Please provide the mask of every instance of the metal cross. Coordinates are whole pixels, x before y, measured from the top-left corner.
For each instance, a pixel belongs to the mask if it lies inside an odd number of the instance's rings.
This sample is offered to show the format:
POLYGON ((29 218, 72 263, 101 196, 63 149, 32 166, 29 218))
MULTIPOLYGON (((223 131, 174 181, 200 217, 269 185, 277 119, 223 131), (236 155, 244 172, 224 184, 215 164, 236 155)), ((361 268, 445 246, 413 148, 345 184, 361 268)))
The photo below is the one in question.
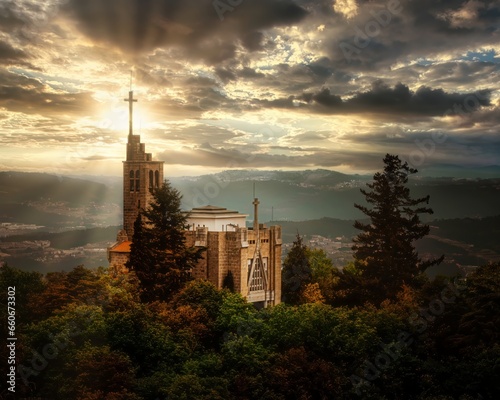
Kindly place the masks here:
POLYGON ((133 134, 133 103, 139 101, 135 99, 133 99, 133 91, 129 91, 129 97, 128 99, 124 99, 124 101, 129 102, 129 136, 132 136, 133 134))

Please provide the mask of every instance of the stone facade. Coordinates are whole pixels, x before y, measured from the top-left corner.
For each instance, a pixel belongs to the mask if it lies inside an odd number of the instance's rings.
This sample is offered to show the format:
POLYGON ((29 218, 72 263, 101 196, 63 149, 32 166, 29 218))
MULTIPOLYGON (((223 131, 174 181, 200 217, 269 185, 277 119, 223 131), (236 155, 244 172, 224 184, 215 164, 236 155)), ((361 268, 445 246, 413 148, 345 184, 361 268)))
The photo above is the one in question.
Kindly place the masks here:
MULTIPOLYGON (((225 209, 211 206, 197 208, 197 213, 191 213, 188 221, 192 227, 186 234, 186 245, 205 248, 203 256, 193 274, 194 278, 206 279, 219 288, 223 287, 224 280, 230 271, 233 276, 234 282, 234 290, 241 293, 249 301, 264 306, 279 304, 281 297, 281 251, 282 239, 280 226, 267 227, 262 224, 254 224, 254 228, 246 228, 246 224, 229 226, 222 225, 220 230, 210 230, 208 226, 201 226, 196 222, 203 221, 211 226, 209 215, 212 211, 214 220, 220 221, 225 209)), ((226 215, 236 217, 235 212, 226 210, 226 215)))

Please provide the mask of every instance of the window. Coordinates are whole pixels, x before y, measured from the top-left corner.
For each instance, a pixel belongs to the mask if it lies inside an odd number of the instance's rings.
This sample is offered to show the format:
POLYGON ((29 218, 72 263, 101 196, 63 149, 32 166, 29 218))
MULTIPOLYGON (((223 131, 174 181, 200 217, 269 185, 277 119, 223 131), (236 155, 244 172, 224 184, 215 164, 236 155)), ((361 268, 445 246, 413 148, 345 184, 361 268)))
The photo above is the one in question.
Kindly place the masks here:
POLYGON ((129 177, 130 179, 130 191, 133 192, 134 190, 135 185, 134 184, 134 171, 130 171, 129 177))
POLYGON ((149 188, 152 189, 154 184, 154 173, 151 169, 149 172, 149 188))
MULTIPOLYGON (((259 258, 254 259, 255 267, 253 271, 253 275, 250 280, 249 288, 250 292, 263 290, 265 289, 264 280, 264 272, 263 267, 260 262, 259 258)), ((249 273, 251 273, 251 267, 252 261, 250 260, 249 273)))
POLYGON ((140 171, 138 170, 136 170, 135 175, 135 189, 138 193, 140 190, 140 171))
POLYGON ((155 187, 159 188, 158 187, 160 186, 159 171, 155 171, 155 187))

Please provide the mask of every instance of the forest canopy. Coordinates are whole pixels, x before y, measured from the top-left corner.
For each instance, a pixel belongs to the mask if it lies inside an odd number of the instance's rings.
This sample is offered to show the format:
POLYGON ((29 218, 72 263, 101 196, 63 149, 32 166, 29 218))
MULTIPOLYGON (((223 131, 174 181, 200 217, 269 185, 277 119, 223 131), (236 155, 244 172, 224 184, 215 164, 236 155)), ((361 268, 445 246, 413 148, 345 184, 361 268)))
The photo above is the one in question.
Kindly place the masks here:
MULTIPOLYGON (((133 274, 111 277, 105 269, 90 270, 80 266, 71 271, 44 275, 22 271, 5 266, 0 269, 1 295, 5 299, 7 286, 15 286, 17 297, 17 398, 28 397, 57 400, 124 399, 140 400, 173 399, 428 399, 495 399, 499 395, 500 267, 498 263, 482 267, 465 279, 452 280, 438 279, 416 292, 409 288, 397 300, 384 302, 381 306, 336 307, 316 301, 294 306, 284 304, 259 311, 237 294, 217 289, 207 281, 191 281, 169 301, 141 302, 133 274)), ((6 307, 2 307, 1 319, 6 320, 6 307)), ((2 324, 3 338, 7 335, 6 326, 2 324)))

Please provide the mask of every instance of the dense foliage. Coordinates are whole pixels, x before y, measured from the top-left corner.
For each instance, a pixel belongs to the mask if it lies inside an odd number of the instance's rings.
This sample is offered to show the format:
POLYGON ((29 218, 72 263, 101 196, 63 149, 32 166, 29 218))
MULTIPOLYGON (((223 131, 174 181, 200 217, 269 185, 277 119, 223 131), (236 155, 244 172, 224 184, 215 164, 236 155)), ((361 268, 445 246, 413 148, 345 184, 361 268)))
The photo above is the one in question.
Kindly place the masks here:
MULTIPOLYGON (((413 399, 417 400, 496 399, 500 393, 500 346, 498 333, 500 329, 500 263, 480 268, 465 280, 453 282, 437 280, 416 292, 409 287, 397 301, 385 301, 381 307, 334 307, 317 301, 296 306, 281 305, 258 312, 238 294, 216 288, 204 281, 192 281, 169 301, 142 302, 138 295, 138 284, 132 275, 113 278, 104 269, 92 270, 79 267, 68 273, 40 274, 23 272, 7 267, 0 268, 1 297, 5 299, 7 286, 17 286, 17 398, 29 397, 56 400, 252 399, 413 399)), ((324 284, 330 277, 328 265, 312 261, 312 275, 324 284)), ((5 306, 0 317, 6 321, 5 306)), ((2 325, 2 338, 7 335, 2 325)), ((7 357, 2 347, 2 360, 7 357)))

